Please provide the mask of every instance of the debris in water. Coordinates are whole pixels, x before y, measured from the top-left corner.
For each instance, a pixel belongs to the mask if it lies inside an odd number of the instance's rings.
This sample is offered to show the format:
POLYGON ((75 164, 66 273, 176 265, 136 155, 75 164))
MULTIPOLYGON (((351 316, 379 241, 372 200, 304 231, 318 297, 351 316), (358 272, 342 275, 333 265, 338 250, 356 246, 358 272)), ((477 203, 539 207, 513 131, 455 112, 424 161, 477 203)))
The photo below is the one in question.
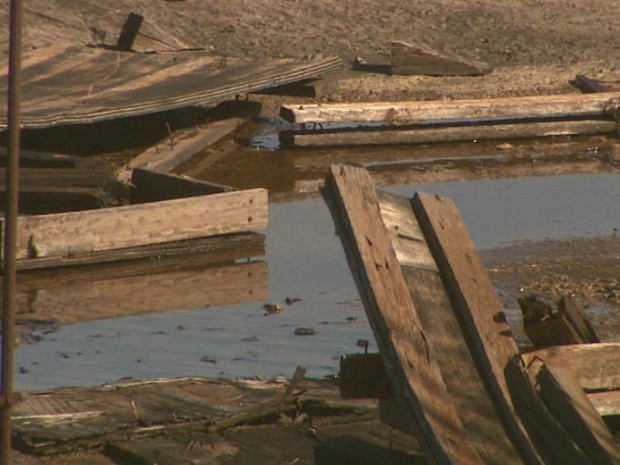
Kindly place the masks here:
POLYGON ((283 307, 279 304, 273 303, 267 303, 263 305, 263 309, 268 313, 266 314, 277 314, 281 312, 283 307))
POLYGON ((309 336, 316 335, 317 331, 313 328, 299 327, 295 329, 294 334, 297 336, 309 336))

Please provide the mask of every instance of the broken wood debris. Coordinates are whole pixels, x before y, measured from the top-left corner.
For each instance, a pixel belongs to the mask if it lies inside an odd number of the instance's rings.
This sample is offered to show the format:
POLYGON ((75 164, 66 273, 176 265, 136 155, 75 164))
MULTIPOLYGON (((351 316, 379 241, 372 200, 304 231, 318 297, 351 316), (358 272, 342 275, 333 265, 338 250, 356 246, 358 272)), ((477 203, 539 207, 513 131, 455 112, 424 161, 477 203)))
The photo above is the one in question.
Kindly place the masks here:
POLYGON ((382 418, 415 432, 429 458, 437 463, 516 463, 531 464, 597 463, 603 453, 614 462, 619 450, 606 436, 598 436, 601 419, 584 392, 579 396, 572 384, 555 383, 553 388, 579 401, 576 415, 567 426, 566 419, 556 418, 536 389, 526 369, 501 309, 501 304, 456 208, 449 199, 418 193, 411 201, 393 196, 377 196, 369 176, 363 168, 337 164, 332 168, 323 192, 333 217, 375 335, 395 396, 395 403, 388 398, 381 400, 387 411, 382 418), (412 261, 396 243, 407 240, 417 247, 426 247, 436 268, 430 267, 417 251, 412 261), (454 451, 449 441, 458 437, 472 446, 457 457, 451 456, 454 451), (477 390, 477 401, 459 405, 459 398, 470 398, 474 379, 483 387, 477 390), (416 341, 422 334, 425 348, 424 361, 416 359, 416 341), (591 437, 584 442, 584 431, 592 428, 592 435, 605 446, 592 447, 591 437), (449 418, 452 428, 449 434, 435 420, 449 418), (456 363, 458 367, 472 365, 459 377, 450 365, 456 363), (425 396, 430 384, 434 387, 435 399, 431 404, 425 396), (496 427, 475 428, 468 418, 496 427), (443 382, 434 380, 429 368, 442 374, 443 382), (415 379, 407 376, 408 368, 417 368, 415 379), (446 331, 446 325, 452 318, 456 324, 453 330, 446 331), (427 304, 432 310, 432 317, 424 317, 427 304), (599 418, 595 422, 583 417, 594 414, 599 418), (456 418, 447 416, 451 408, 455 409, 456 418), (490 410, 483 409, 485 397, 490 410), (406 279, 413 270, 416 278, 406 279), (435 272, 440 280, 430 279, 435 272), (421 280, 421 271, 429 275, 421 280), (399 311, 392 307, 397 300, 399 311), (398 204, 402 215, 396 215, 398 204), (457 363, 455 353, 461 357, 457 363))
POLYGON ((523 315, 523 325, 526 334, 534 345, 538 347, 545 347, 569 344, 596 343, 600 341, 588 319, 570 296, 564 296, 557 302, 557 309, 553 309, 551 306, 535 295, 528 295, 517 298, 523 315))
POLYGON ((575 77, 575 85, 580 89, 585 92, 616 92, 620 91, 620 78, 616 77, 615 79, 593 79, 581 74, 575 77))
POLYGON ((395 75, 419 75, 442 76, 479 76, 488 74, 493 70, 488 64, 478 60, 467 58, 448 52, 434 49, 426 45, 419 43, 413 44, 400 41, 393 41, 391 44, 391 73, 395 75))
POLYGON ((620 95, 616 93, 587 94, 572 94, 547 96, 481 99, 403 102, 290 105, 281 106, 280 115, 288 121, 304 125, 311 124, 318 125, 319 129, 302 129, 283 132, 281 139, 284 144, 304 146, 397 143, 424 143, 446 141, 502 139, 604 133, 616 131, 617 109, 620 95), (324 129, 326 124, 338 125, 324 129))

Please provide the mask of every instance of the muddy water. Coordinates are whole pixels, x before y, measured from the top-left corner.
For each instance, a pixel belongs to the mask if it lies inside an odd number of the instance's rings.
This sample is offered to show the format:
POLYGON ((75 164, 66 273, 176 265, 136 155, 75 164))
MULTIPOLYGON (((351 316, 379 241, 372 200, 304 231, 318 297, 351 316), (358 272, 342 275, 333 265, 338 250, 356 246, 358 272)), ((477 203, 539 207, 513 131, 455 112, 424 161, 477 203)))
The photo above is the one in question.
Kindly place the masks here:
MULTIPOLYGON (((290 376, 298 365, 306 367, 311 378, 337 374, 339 355, 360 351, 357 339, 369 339, 371 352, 376 347, 327 209, 320 198, 270 204, 270 224, 266 234, 266 261, 268 268, 268 302, 281 304, 281 312, 269 315, 263 308, 264 301, 232 306, 189 309, 70 325, 43 336, 39 343, 19 346, 16 353, 16 387, 19 391, 70 385, 89 385, 113 382, 125 377, 142 378, 168 376, 252 377, 290 376), (295 328, 312 328, 316 335, 295 336, 295 328), (303 299, 290 305, 285 304, 286 297, 303 299)), ((482 249, 512 241, 610 235, 614 227, 620 227, 620 174, 599 174, 457 182, 388 187, 395 192, 409 197, 417 190, 448 196, 455 200, 478 247, 482 249)))

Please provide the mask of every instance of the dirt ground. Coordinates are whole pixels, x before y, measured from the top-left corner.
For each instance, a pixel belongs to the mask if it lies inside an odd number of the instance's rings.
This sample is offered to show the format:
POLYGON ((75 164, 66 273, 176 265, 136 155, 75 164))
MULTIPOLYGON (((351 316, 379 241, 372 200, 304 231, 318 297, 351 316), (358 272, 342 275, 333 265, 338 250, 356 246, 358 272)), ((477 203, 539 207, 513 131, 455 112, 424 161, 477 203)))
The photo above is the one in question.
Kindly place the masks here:
MULTIPOLYGON (((544 0, 437 0, 428 2, 391 0, 237 0, 215 1, 193 0, 111 0, 104 2, 92 0, 30 0, 25 3, 24 50, 66 41, 88 45, 113 44, 128 12, 141 13, 150 23, 167 30, 177 38, 203 47, 219 55, 257 59, 275 57, 340 56, 346 64, 342 72, 327 79, 321 99, 328 101, 362 101, 451 98, 549 94, 577 92, 570 82, 579 73, 592 78, 620 79, 620 43, 616 35, 620 27, 620 3, 616 0, 544 0), (484 61, 494 67, 493 72, 483 77, 460 77, 394 76, 353 71, 349 65, 356 57, 373 64, 388 64, 391 40, 420 43, 484 61)), ((597 301, 619 308, 620 239, 610 239, 605 243, 587 240, 552 244, 524 244, 499 251, 488 258, 493 277, 503 289, 523 289, 555 297, 562 291, 580 294, 587 306, 597 301)), ((265 112, 275 112, 282 101, 280 97, 262 97, 265 112)), ((0 53, 7 53, 8 27, 0 29, 0 53)), ((0 23, 8 23, 8 1, 0 3, 0 23)))

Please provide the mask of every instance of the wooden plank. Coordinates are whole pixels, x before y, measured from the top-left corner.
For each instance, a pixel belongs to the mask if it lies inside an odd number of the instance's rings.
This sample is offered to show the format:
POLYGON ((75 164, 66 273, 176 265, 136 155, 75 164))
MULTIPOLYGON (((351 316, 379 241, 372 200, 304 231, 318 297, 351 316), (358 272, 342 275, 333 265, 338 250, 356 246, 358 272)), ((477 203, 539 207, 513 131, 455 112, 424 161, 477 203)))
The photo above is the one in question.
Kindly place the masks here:
POLYGON ((572 377, 561 370, 546 365, 543 360, 536 358, 527 368, 529 376, 543 401, 551 413, 570 435, 575 443, 590 459, 595 465, 620 465, 620 447, 615 441, 609 430, 592 404, 584 391, 572 377))
POLYGON ((598 465, 587 457, 583 451, 575 443, 570 435, 554 417, 543 402, 531 382, 519 356, 515 356, 506 365, 506 377, 515 408, 526 426, 532 440, 544 461, 544 465, 598 465))
POLYGON ((264 188, 218 194, 83 212, 74 212, 26 217, 19 217, 18 223, 17 259, 44 257, 62 257, 85 253, 173 241, 253 230, 265 229, 267 222, 267 192, 264 188))
MULTIPOLYGON (((83 124, 125 117, 149 114, 191 106, 207 106, 254 91, 319 76, 342 67, 342 60, 337 57, 319 58, 308 60, 286 59, 250 61, 231 57, 218 57, 204 51, 190 51, 174 54, 174 59, 167 53, 136 53, 111 51, 101 47, 92 47, 57 45, 52 47, 32 50, 24 57, 22 126, 30 128, 43 127, 62 124, 83 124), (49 98, 49 88, 56 89, 53 100, 49 98)), ((0 75, 0 105, 7 106, 5 101, 7 79, 6 75, 0 75)), ((0 113, 0 128, 6 125, 6 118, 0 113)))
POLYGON ((341 131, 284 131, 280 133, 280 142, 286 147, 305 147, 372 145, 401 144, 420 144, 441 142, 482 141, 504 139, 519 139, 526 138, 601 134, 612 133, 616 131, 616 121, 594 120, 576 121, 545 122, 464 126, 437 127, 431 128, 425 127, 401 129, 391 129, 387 128, 379 129, 341 131))
POLYGON ((620 390, 620 343, 597 343, 559 346, 536 350, 523 355, 524 363, 529 364, 536 358, 543 359, 547 365, 565 371, 576 379, 580 386, 587 391, 620 390))
POLYGON ((516 414, 504 374, 505 367, 519 352, 517 345, 511 334, 503 313, 501 304, 474 244, 454 203, 448 199, 417 192, 412 201, 413 209, 439 269, 444 287, 459 321, 473 357, 476 362, 487 389, 495 404, 497 410, 512 441, 528 464, 541 464, 542 462, 523 425, 516 414))
POLYGON ((586 119, 607 116, 611 118, 620 97, 620 93, 612 93, 583 94, 572 94, 545 96, 507 97, 502 98, 424 101, 328 104, 302 104, 282 105, 280 115, 288 121, 299 123, 358 122, 369 122, 391 124, 419 124, 431 121, 447 120, 462 121, 498 119, 506 120, 536 118, 560 119, 569 117, 586 119))
POLYGON ((247 120, 240 118, 230 118, 224 120, 212 122, 205 128, 198 131, 174 134, 167 140, 162 141, 149 148, 144 152, 131 160, 127 166, 128 171, 134 168, 146 168, 163 172, 168 172, 172 170, 212 144, 229 134, 247 120))
POLYGON ((479 60, 469 59, 446 51, 433 49, 426 45, 418 43, 412 44, 400 41, 393 41, 391 44, 391 73, 397 75, 420 75, 443 76, 457 76, 461 75, 470 76, 481 76, 489 73, 493 70, 488 64, 479 60))
POLYGON ((450 400, 456 409, 467 433, 468 442, 473 446, 487 465, 503 465, 523 463, 503 428, 502 422, 495 409, 492 399, 488 394, 475 362, 468 348, 468 343, 462 332, 457 318, 453 310, 432 255, 414 214, 409 199, 381 192, 380 199, 381 211, 384 222, 392 234, 392 242, 399 244, 396 248, 405 251, 411 251, 414 256, 423 258, 417 261, 411 260, 410 254, 400 253, 399 263, 430 348, 440 368, 450 400))
POLYGON ((342 165, 332 167, 323 194, 331 212, 376 339, 398 399, 406 406, 406 415, 430 461, 437 464, 484 464, 482 458, 469 442, 464 427, 454 406, 451 402, 438 364, 411 298, 391 243, 390 235, 382 222, 379 203, 370 176, 362 168, 342 165))
POLYGON ((132 172, 130 196, 131 204, 151 202, 218 193, 231 192, 236 190, 235 188, 191 178, 187 176, 181 176, 168 173, 164 173, 150 169, 144 168, 134 168, 132 172))
POLYGON ((242 258, 264 255, 264 235, 256 233, 238 233, 209 237, 202 237, 186 240, 144 245, 111 250, 99 251, 84 253, 67 257, 42 257, 19 260, 17 264, 18 270, 25 271, 39 270, 48 268, 71 267, 96 264, 100 265, 105 264, 148 259, 152 262, 153 258, 160 259, 170 257, 185 256, 185 261, 188 257, 199 256, 201 261, 206 264, 220 263, 242 258))

